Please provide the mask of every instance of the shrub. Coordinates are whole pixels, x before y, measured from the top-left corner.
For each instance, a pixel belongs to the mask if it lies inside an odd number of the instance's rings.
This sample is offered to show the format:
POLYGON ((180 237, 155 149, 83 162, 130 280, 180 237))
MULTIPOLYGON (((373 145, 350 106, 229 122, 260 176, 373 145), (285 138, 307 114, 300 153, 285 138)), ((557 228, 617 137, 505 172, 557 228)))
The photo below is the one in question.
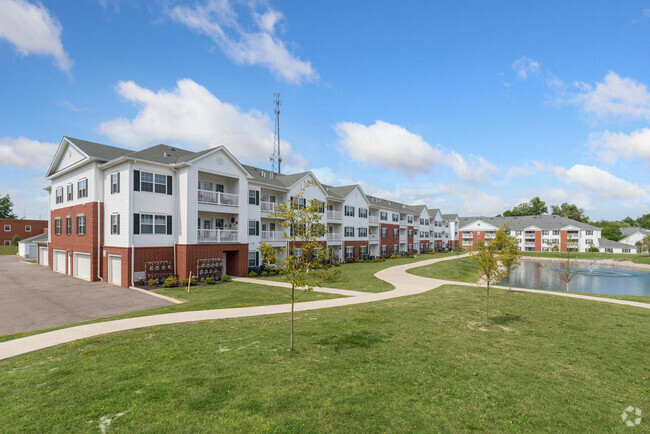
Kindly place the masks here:
POLYGON ((599 249, 597 247, 593 246, 588 249, 588 252, 599 252, 599 249))
POLYGON ((204 283, 208 285, 212 285, 216 283, 216 280, 214 278, 210 277, 209 277, 204 280, 204 283))
POLYGON ((189 282, 190 286, 194 286, 197 284, 197 280, 195 278, 191 278, 188 282, 188 279, 185 279, 181 282, 182 286, 187 286, 189 282))
POLYGON ((396 257, 396 258, 400 258, 403 256, 401 254, 397 254, 396 257))
POLYGON ((147 281, 147 286, 152 287, 154 287, 158 285, 159 281, 156 279, 151 279, 147 281))
POLYGON ((165 288, 176 287, 178 284, 178 279, 174 276, 170 276, 166 278, 163 284, 163 288, 165 288))
POLYGON ((252 278, 259 276, 258 275, 255 271, 252 271, 247 275, 252 278))
POLYGON ((396 255, 395 254, 391 254, 390 257, 390 259, 396 259, 396 255))
POLYGON ((360 263, 365 263, 366 261, 364 259, 360 259, 359 262, 360 263))
POLYGON ((11 245, 13 246, 17 246, 19 241, 23 240, 22 239, 19 235, 15 235, 12 239, 11 241, 11 245))
POLYGON ((345 261, 345 263, 354 263, 355 261, 355 259, 353 258, 346 258, 345 261))
POLYGON ((268 272, 264 271, 260 273, 260 276, 264 277, 268 276, 268 272))
POLYGON ((232 280, 233 279, 229 276, 224 274, 223 276, 222 274, 221 281, 224 282, 231 282, 232 280))
POLYGON ((269 272, 269 276, 275 276, 277 274, 276 271, 272 271, 274 270, 270 271, 269 272))

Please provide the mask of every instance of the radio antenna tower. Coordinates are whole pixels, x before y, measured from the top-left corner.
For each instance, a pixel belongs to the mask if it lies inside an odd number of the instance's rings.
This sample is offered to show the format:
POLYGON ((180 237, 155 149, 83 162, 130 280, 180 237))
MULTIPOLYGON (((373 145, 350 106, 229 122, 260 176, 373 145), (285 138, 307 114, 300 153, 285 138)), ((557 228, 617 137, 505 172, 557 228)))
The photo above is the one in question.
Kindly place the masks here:
POLYGON ((279 175, 281 172, 281 167, 282 159, 281 155, 280 136, 280 121, 279 119, 281 102, 279 93, 274 93, 274 103, 275 125, 274 137, 273 152, 270 158, 271 166, 271 170, 276 173, 276 167, 279 175))

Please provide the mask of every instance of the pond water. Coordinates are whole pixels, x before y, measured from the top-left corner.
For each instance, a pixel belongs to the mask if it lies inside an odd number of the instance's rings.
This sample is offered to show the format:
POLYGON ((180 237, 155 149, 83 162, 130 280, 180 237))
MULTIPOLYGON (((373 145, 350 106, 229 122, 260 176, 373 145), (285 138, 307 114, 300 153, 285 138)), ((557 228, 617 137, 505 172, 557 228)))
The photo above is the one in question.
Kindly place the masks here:
MULTIPOLYGON (((569 284, 569 291, 574 292, 619 295, 637 295, 650 296, 650 272, 643 270, 616 268, 601 266, 597 263, 591 264, 579 264, 578 273, 569 284)), ((566 284, 552 273, 560 269, 561 263, 546 261, 521 261, 521 265, 511 273, 511 282, 513 287, 549 290, 566 291, 566 284)), ((508 286, 508 278, 504 278, 500 284, 508 286)))

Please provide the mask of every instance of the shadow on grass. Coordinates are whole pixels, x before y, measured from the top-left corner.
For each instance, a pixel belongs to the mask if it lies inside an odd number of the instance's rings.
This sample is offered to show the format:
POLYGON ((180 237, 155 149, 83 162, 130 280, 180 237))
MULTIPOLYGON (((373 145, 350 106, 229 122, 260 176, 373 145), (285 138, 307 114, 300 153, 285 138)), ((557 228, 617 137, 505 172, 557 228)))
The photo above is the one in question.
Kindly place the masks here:
POLYGON ((360 330, 341 334, 342 335, 329 336, 318 341, 317 344, 325 346, 332 346, 335 351, 357 348, 367 348, 382 342, 385 340, 383 336, 375 332, 367 330, 360 330))
POLYGON ((506 314, 502 314, 495 317, 490 318, 490 322, 491 324, 500 325, 506 325, 515 322, 520 321, 523 317, 520 315, 506 314))

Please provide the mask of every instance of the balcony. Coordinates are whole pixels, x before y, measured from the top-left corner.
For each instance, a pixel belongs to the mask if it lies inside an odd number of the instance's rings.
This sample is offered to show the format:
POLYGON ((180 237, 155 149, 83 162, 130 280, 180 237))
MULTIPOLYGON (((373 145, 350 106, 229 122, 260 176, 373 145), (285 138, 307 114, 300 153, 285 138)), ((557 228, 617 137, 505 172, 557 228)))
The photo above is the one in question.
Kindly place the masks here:
POLYGON ((368 237, 369 241, 373 243, 375 243, 379 241, 379 237, 378 234, 370 233, 369 232, 368 237))
POLYGON ((267 242, 280 242, 285 241, 284 234, 282 231, 262 231, 260 235, 261 235, 261 240, 267 242))
POLYGON ((327 218, 331 220, 341 220, 342 218, 342 213, 341 211, 331 210, 327 210, 327 218))
POLYGON ((524 244, 525 247, 535 247, 535 243, 534 241, 532 242, 526 241, 524 244))
POLYGON ((231 206, 234 207, 238 206, 238 195, 234 194, 204 190, 198 189, 198 202, 203 203, 215 205, 231 206))
POLYGON ((400 236, 399 239, 399 243, 407 243, 407 239, 406 236, 400 236))
POLYGON ((327 242, 329 243, 340 244, 341 242, 342 236, 341 238, 341 233, 328 233, 327 236, 327 242))
POLYGON ((197 238, 198 242, 203 243, 232 243, 238 241, 238 230, 208 229, 200 229, 197 234, 197 238))
POLYGON ((276 211, 278 207, 278 204, 274 202, 262 201, 260 202, 261 212, 270 213, 272 213, 276 211))
POLYGON ((378 217, 376 216, 369 216, 368 219, 369 224, 372 225, 378 225, 379 221, 378 217))

